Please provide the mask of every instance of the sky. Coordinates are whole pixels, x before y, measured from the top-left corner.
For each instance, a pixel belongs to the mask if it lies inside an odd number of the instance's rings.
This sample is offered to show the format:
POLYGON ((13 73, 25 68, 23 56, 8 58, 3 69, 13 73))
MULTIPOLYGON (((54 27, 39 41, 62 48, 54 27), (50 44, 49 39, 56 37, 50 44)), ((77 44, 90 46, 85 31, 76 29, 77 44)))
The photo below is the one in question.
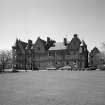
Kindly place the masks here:
POLYGON ((64 37, 66 37, 69 42, 72 38, 74 34, 78 34, 78 37, 86 42, 89 50, 93 50, 91 49, 96 46, 100 48, 102 42, 105 42, 105 0, 0 0, 0 49, 11 49, 11 48, 14 44, 16 40, 17 37, 21 40, 26 41, 30 38, 34 44, 36 40, 39 35, 42 39, 46 40, 47 37, 50 37, 58 42, 62 42, 64 37))

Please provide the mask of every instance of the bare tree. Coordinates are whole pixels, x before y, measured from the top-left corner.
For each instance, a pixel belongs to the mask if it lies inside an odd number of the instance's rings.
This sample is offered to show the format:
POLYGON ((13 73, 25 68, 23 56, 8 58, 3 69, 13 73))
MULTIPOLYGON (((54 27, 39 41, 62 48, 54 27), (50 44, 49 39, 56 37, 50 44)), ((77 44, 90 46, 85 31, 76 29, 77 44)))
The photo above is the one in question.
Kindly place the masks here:
POLYGON ((103 42, 101 48, 101 50, 105 52, 105 42, 103 42))
POLYGON ((98 60, 100 64, 105 64, 105 42, 103 42, 101 46, 101 50, 100 48, 101 52, 96 56, 98 56, 98 60))
POLYGON ((11 51, 7 50, 1 50, 0 53, 0 59, 1 71, 5 72, 4 71, 4 70, 7 65, 9 60, 12 60, 12 55, 11 51))

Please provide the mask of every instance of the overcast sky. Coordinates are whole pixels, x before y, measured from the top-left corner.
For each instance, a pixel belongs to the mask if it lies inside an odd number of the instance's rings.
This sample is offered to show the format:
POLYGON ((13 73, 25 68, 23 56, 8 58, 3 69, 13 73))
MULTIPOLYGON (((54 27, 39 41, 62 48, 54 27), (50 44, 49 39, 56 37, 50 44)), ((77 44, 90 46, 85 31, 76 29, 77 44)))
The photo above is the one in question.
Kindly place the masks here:
POLYGON ((81 40, 85 40, 88 46, 89 51, 90 50, 95 46, 99 47, 101 44, 101 42, 105 42, 105 0, 0 0, 0 49, 11 49, 11 47, 14 43, 16 39, 16 38, 20 38, 21 40, 26 41, 29 39, 32 39, 34 43, 35 42, 38 36, 39 36, 44 39, 48 36, 49 36, 53 39, 54 39, 58 42, 63 41, 63 37, 67 37, 69 41, 73 36, 73 34, 77 33, 81 40))

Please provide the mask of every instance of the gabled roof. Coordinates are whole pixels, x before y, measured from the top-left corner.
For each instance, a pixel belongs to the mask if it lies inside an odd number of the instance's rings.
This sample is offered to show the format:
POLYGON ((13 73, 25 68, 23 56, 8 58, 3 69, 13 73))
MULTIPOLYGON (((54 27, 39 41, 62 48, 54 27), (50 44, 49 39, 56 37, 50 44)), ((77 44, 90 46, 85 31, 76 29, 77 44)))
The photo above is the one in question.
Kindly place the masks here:
POLYGON ((41 52, 39 53, 43 52, 42 53, 46 51, 46 41, 42 39, 41 39, 39 36, 35 42, 32 47, 35 52, 41 52))
POLYGON ((69 44, 68 42, 68 49, 74 50, 78 50, 80 47, 81 41, 78 37, 77 34, 74 34, 74 36, 71 40, 69 44))
POLYGON ((38 37, 34 45, 39 41, 43 44, 44 47, 46 47, 46 41, 44 40, 39 37, 38 37))
POLYGON ((99 49, 96 47, 94 47, 92 51, 94 53, 100 53, 99 49))
POLYGON ((90 54, 91 56, 96 55, 100 53, 99 49, 96 47, 95 47, 91 50, 90 54))
POLYGON ((66 47, 63 42, 56 42, 54 46, 49 48, 49 50, 65 50, 66 48, 66 47))
POLYGON ((19 49, 20 49, 23 54, 25 54, 25 49, 27 45, 27 43, 22 41, 19 39, 20 40, 16 39, 16 42, 14 46, 12 46, 12 48, 19 49))
POLYGON ((24 49, 25 49, 25 48, 27 45, 27 43, 23 41, 19 40, 18 43, 20 43, 24 49))
POLYGON ((82 40, 80 46, 85 46, 83 47, 87 46, 84 40, 82 40))
POLYGON ((38 39, 43 43, 44 47, 46 45, 46 41, 40 38, 38 39))

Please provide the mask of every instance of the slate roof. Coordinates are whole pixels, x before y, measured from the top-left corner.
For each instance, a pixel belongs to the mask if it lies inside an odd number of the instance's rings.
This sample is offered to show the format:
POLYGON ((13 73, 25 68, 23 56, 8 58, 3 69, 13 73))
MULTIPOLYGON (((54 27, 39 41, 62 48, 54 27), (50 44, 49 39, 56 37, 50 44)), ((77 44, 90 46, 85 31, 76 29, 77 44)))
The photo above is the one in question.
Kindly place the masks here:
POLYGON ((56 42, 54 46, 49 48, 49 50, 65 50, 66 48, 66 47, 63 42, 56 42))

